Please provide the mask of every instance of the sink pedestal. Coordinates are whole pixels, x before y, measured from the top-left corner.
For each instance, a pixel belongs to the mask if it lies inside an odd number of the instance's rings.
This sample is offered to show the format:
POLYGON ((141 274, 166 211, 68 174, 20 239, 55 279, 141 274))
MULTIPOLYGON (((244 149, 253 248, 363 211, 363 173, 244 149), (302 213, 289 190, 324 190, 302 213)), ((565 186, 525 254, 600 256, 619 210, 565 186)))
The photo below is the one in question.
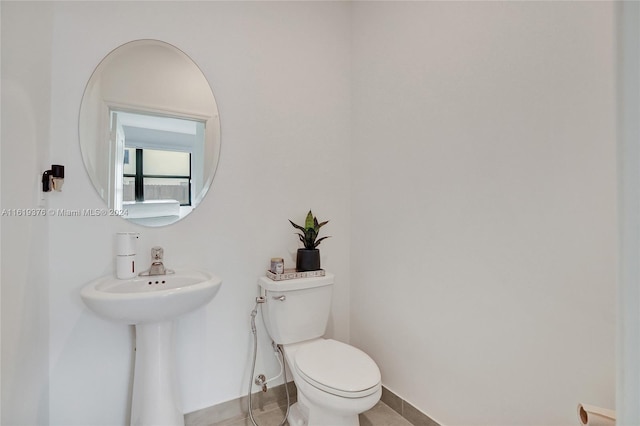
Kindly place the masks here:
POLYGON ((184 271, 176 270, 174 274, 153 276, 138 276, 125 280, 110 276, 100 278, 89 283, 82 288, 80 296, 90 309, 104 318, 123 324, 132 324, 136 326, 136 349, 133 391, 131 406, 131 426, 184 426, 184 419, 177 380, 174 340, 174 320, 180 316, 193 311, 209 303, 217 293, 222 283, 220 278, 205 271, 191 270, 184 271))
POLYGON ((135 325, 136 333, 136 348, 131 417, 131 426, 184 426, 184 415, 180 401, 178 384, 176 378, 174 336, 174 321, 164 321, 156 323, 140 323, 135 325))

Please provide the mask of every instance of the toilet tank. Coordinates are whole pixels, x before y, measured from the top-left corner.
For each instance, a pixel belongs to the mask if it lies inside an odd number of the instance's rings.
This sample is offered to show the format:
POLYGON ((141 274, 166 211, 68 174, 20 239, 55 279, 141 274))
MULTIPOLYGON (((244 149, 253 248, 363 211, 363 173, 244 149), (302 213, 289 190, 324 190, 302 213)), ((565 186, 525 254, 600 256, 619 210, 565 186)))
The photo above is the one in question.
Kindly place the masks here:
POLYGON ((261 293, 265 298, 266 302, 262 306, 262 313, 265 325, 269 334, 275 343, 286 345, 324 336, 331 308, 332 289, 334 281, 334 274, 327 273, 322 277, 318 277, 275 281, 263 276, 259 278, 258 283, 261 288, 261 293))

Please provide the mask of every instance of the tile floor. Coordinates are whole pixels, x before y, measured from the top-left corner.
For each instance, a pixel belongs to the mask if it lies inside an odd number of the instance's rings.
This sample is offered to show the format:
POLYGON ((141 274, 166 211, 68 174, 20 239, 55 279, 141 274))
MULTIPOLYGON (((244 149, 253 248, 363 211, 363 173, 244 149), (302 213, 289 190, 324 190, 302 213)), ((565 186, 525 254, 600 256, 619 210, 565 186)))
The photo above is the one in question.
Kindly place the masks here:
MULTIPOLYGON (((380 401, 370 410, 360 415, 360 426, 412 426, 412 424, 405 419, 399 414, 384 403, 380 401)), ((254 418, 260 426, 278 426, 284 416, 285 408, 281 407, 274 407, 272 409, 255 413, 254 418)), ((211 426, 253 426, 249 418, 226 421, 219 423, 215 423, 211 426)))

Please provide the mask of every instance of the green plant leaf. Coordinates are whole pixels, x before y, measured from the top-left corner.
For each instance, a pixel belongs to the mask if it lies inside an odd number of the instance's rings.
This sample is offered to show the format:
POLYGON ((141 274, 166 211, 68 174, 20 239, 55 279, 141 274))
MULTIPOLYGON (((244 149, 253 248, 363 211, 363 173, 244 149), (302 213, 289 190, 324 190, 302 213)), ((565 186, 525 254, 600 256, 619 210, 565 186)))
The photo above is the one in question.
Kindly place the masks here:
POLYGON ((330 236, 326 236, 321 238, 316 241, 315 240, 314 247, 312 248, 316 248, 320 243, 322 241, 328 238, 330 238, 330 236))
POLYGON ((310 228, 314 228, 314 218, 311 210, 309 210, 305 220, 305 228, 309 229, 310 228))
POLYGON ((300 230, 304 232, 306 231, 305 228, 296 224, 290 220, 289 221, 295 228, 300 230))
POLYGON ((328 223, 330 221, 318 222, 317 217, 314 217, 312 212, 310 209, 305 219, 305 226, 303 227, 290 220, 289 221, 294 228, 298 229, 302 233, 296 233, 306 249, 315 249, 320 243, 320 242, 329 236, 317 239, 320 228, 328 223))

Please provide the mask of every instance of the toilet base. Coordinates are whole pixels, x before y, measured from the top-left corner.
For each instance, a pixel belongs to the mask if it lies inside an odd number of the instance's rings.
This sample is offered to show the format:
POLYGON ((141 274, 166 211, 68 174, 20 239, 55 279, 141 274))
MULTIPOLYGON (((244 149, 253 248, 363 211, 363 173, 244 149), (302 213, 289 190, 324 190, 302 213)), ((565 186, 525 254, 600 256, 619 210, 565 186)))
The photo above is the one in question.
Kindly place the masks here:
POLYGON ((290 426, 307 426, 307 422, 306 417, 302 412, 300 405, 297 401, 296 403, 292 404, 289 409, 289 413, 287 417, 288 422, 290 426))
POLYGON ((360 426, 358 413, 338 413, 330 411, 323 407, 314 406, 299 390, 298 395, 298 402, 294 403, 290 408, 288 419, 290 426, 360 426))

